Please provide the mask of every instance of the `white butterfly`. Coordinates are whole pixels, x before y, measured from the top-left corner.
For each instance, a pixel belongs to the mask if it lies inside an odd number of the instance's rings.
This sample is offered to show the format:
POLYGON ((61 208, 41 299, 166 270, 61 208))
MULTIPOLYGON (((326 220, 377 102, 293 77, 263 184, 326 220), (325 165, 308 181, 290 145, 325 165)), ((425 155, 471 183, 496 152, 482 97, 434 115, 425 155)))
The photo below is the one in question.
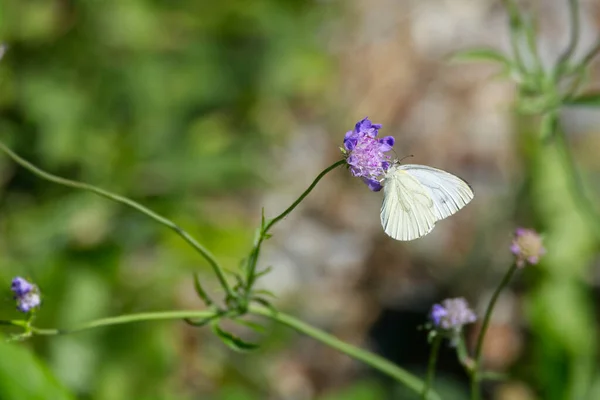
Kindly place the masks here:
POLYGON ((466 205, 474 198, 474 194, 468 183, 460 178, 442 170, 422 165, 411 164, 401 165, 395 162, 387 171, 383 180, 384 190, 384 198, 381 210, 381 222, 386 234, 397 240, 410 241, 421 237, 431 232, 437 221, 444 219, 455 213, 466 205))

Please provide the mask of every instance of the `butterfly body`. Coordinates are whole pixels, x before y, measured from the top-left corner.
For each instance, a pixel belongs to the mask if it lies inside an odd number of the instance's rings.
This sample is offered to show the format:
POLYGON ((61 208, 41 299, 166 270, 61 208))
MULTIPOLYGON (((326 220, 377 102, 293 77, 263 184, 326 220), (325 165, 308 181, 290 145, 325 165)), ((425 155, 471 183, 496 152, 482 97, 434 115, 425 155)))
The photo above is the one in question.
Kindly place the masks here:
POLYGON ((444 219, 455 213, 471 201, 474 196, 473 192, 468 183, 456 176, 442 170, 422 165, 412 164, 402 164, 395 163, 389 167, 383 180, 384 192, 384 198, 381 210, 381 222, 386 234, 397 240, 407 241, 416 239, 426 235, 433 229, 437 221, 444 219))

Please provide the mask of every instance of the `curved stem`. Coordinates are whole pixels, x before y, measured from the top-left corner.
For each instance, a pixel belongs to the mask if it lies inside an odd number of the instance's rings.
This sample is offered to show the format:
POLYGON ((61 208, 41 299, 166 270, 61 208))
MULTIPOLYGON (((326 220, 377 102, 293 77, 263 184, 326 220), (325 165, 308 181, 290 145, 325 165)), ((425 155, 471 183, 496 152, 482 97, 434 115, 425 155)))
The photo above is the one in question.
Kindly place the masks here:
POLYGON ((144 214, 159 223, 169 228, 185 240, 189 244, 210 264, 218 279, 221 285, 229 297, 234 297, 234 294, 229 285, 222 269, 215 257, 193 237, 172 221, 156 213, 142 205, 130 199, 110 192, 91 185, 63 178, 46 172, 26 160, 22 158, 0 142, 0 149, 18 164, 40 178, 61 185, 73 188, 92 192, 98 195, 130 207, 144 214))
POLYGON ((158 320, 202 319, 214 316, 216 312, 208 311, 186 310, 176 310, 174 311, 152 312, 124 315, 100 319, 88 322, 69 329, 44 329, 35 327, 31 327, 31 332, 37 335, 53 335, 74 333, 95 328, 109 326, 138 322, 158 320))
POLYGON ((345 159, 336 162, 321 172, 314 180, 311 184, 300 196, 297 200, 284 211, 276 217, 270 220, 266 225, 264 229, 265 234, 266 232, 267 234, 271 227, 285 217, 295 209, 308 195, 325 175, 334 169, 346 163, 345 159))
MULTIPOLYGON (((358 360, 384 374, 405 385, 416 393, 422 393, 425 386, 422 380, 398 366, 378 355, 346 343, 335 337, 321 330, 307 324, 293 317, 278 311, 271 310, 264 307, 252 305, 249 310, 252 314, 260 315, 287 326, 347 355, 353 359, 358 360)), ((427 400, 440 400, 440 395, 430 390, 427 400)))
POLYGON ((480 399, 480 391, 479 386, 480 378, 480 372, 479 372, 483 346, 484 340, 491 318, 493 310, 501 292, 507 285, 518 268, 515 262, 509 269, 493 294, 486 310, 484 318, 480 332, 478 336, 474 358, 473 368, 471 378, 471 399, 476 400, 480 399))
POLYGON ((583 58, 581 62, 581 65, 585 67, 586 66, 593 60, 600 51, 600 37, 595 43, 594 45, 583 58))
POLYGON ((248 259, 247 268, 247 280, 246 284, 248 289, 253 286, 255 272, 261 246, 263 242, 268 236, 270 228, 284 218, 294 210, 309 194, 316 186, 321 179, 328 173, 334 169, 346 163, 345 159, 336 162, 324 170, 318 175, 304 192, 285 210, 280 214, 266 223, 257 234, 253 248, 248 259))
POLYGON ((433 340, 431 348, 426 379, 424 387, 422 394, 422 399, 427 399, 427 396, 434 379, 436 367, 437 359, 442 338, 437 335, 433 340))

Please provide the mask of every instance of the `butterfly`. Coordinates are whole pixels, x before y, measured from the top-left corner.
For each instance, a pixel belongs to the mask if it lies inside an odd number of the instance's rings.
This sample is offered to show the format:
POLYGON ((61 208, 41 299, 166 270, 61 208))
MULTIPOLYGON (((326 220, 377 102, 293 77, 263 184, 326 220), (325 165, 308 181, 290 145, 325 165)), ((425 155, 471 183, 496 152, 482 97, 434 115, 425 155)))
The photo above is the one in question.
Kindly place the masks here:
POLYGON ((445 171, 427 166, 414 164, 400 164, 396 162, 389 167, 384 176, 383 181, 384 197, 380 215, 383 228, 386 234, 396 240, 409 241, 422 237, 431 232, 437 222, 450 216, 465 206, 474 198, 474 194, 469 184, 460 178, 445 171))

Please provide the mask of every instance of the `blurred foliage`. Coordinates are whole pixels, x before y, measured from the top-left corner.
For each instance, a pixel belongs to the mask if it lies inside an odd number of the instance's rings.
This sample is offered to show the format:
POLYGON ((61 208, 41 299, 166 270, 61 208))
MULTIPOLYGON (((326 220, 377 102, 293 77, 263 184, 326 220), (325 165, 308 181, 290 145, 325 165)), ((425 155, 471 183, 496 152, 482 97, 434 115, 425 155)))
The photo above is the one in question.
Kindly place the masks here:
MULTIPOLYGON (((7 0, 0 3, 0 39, 10 46, 0 65, 0 130, 3 140, 34 163, 62 176, 89 182, 133 198, 174 219, 204 243, 231 269, 251 246, 252 228, 260 216, 258 207, 243 202, 246 193, 263 185, 259 172, 269 169, 270 146, 282 140, 294 119, 290 111, 294 104, 310 103, 318 106, 318 99, 331 75, 330 63, 319 40, 319 30, 332 9, 323 4, 295 0, 221 1, 189 1, 166 2, 145 0, 79 1, 35 1, 7 0)), ((200 306, 193 300, 190 271, 208 267, 181 239, 132 211, 87 193, 77 192, 40 181, 0 157, 0 279, 5 289, 13 275, 23 275, 37 282, 44 294, 44 311, 38 324, 65 326, 93 318, 136 311, 200 306)), ((121 327, 31 342, 61 381, 80 398, 116 400, 138 398, 184 399, 196 393, 214 393, 212 388, 199 389, 185 381, 186 370, 175 365, 187 350, 180 324, 121 327)), ((43 398, 16 393, 9 387, 20 367, 11 372, 5 364, 0 373, 1 399, 43 398)), ((0 359, 29 365, 33 372, 35 363, 27 353, 2 345, 0 359)), ((16 318, 9 292, 4 292, 0 318, 16 318)), ((215 361, 202 360, 204 350, 195 351, 204 372, 218 381, 219 370, 206 372, 215 361)), ((212 357, 226 364, 230 352, 213 342, 212 357)), ((49 388, 45 398, 66 398, 52 395, 49 388)))
POLYGON ((40 361, 28 350, 20 346, 13 345, 6 342, 6 338, 0 336, 0 378, 0 398, 5 399, 46 399, 69 400, 73 398, 64 387, 52 375, 48 370, 44 363, 40 361))

